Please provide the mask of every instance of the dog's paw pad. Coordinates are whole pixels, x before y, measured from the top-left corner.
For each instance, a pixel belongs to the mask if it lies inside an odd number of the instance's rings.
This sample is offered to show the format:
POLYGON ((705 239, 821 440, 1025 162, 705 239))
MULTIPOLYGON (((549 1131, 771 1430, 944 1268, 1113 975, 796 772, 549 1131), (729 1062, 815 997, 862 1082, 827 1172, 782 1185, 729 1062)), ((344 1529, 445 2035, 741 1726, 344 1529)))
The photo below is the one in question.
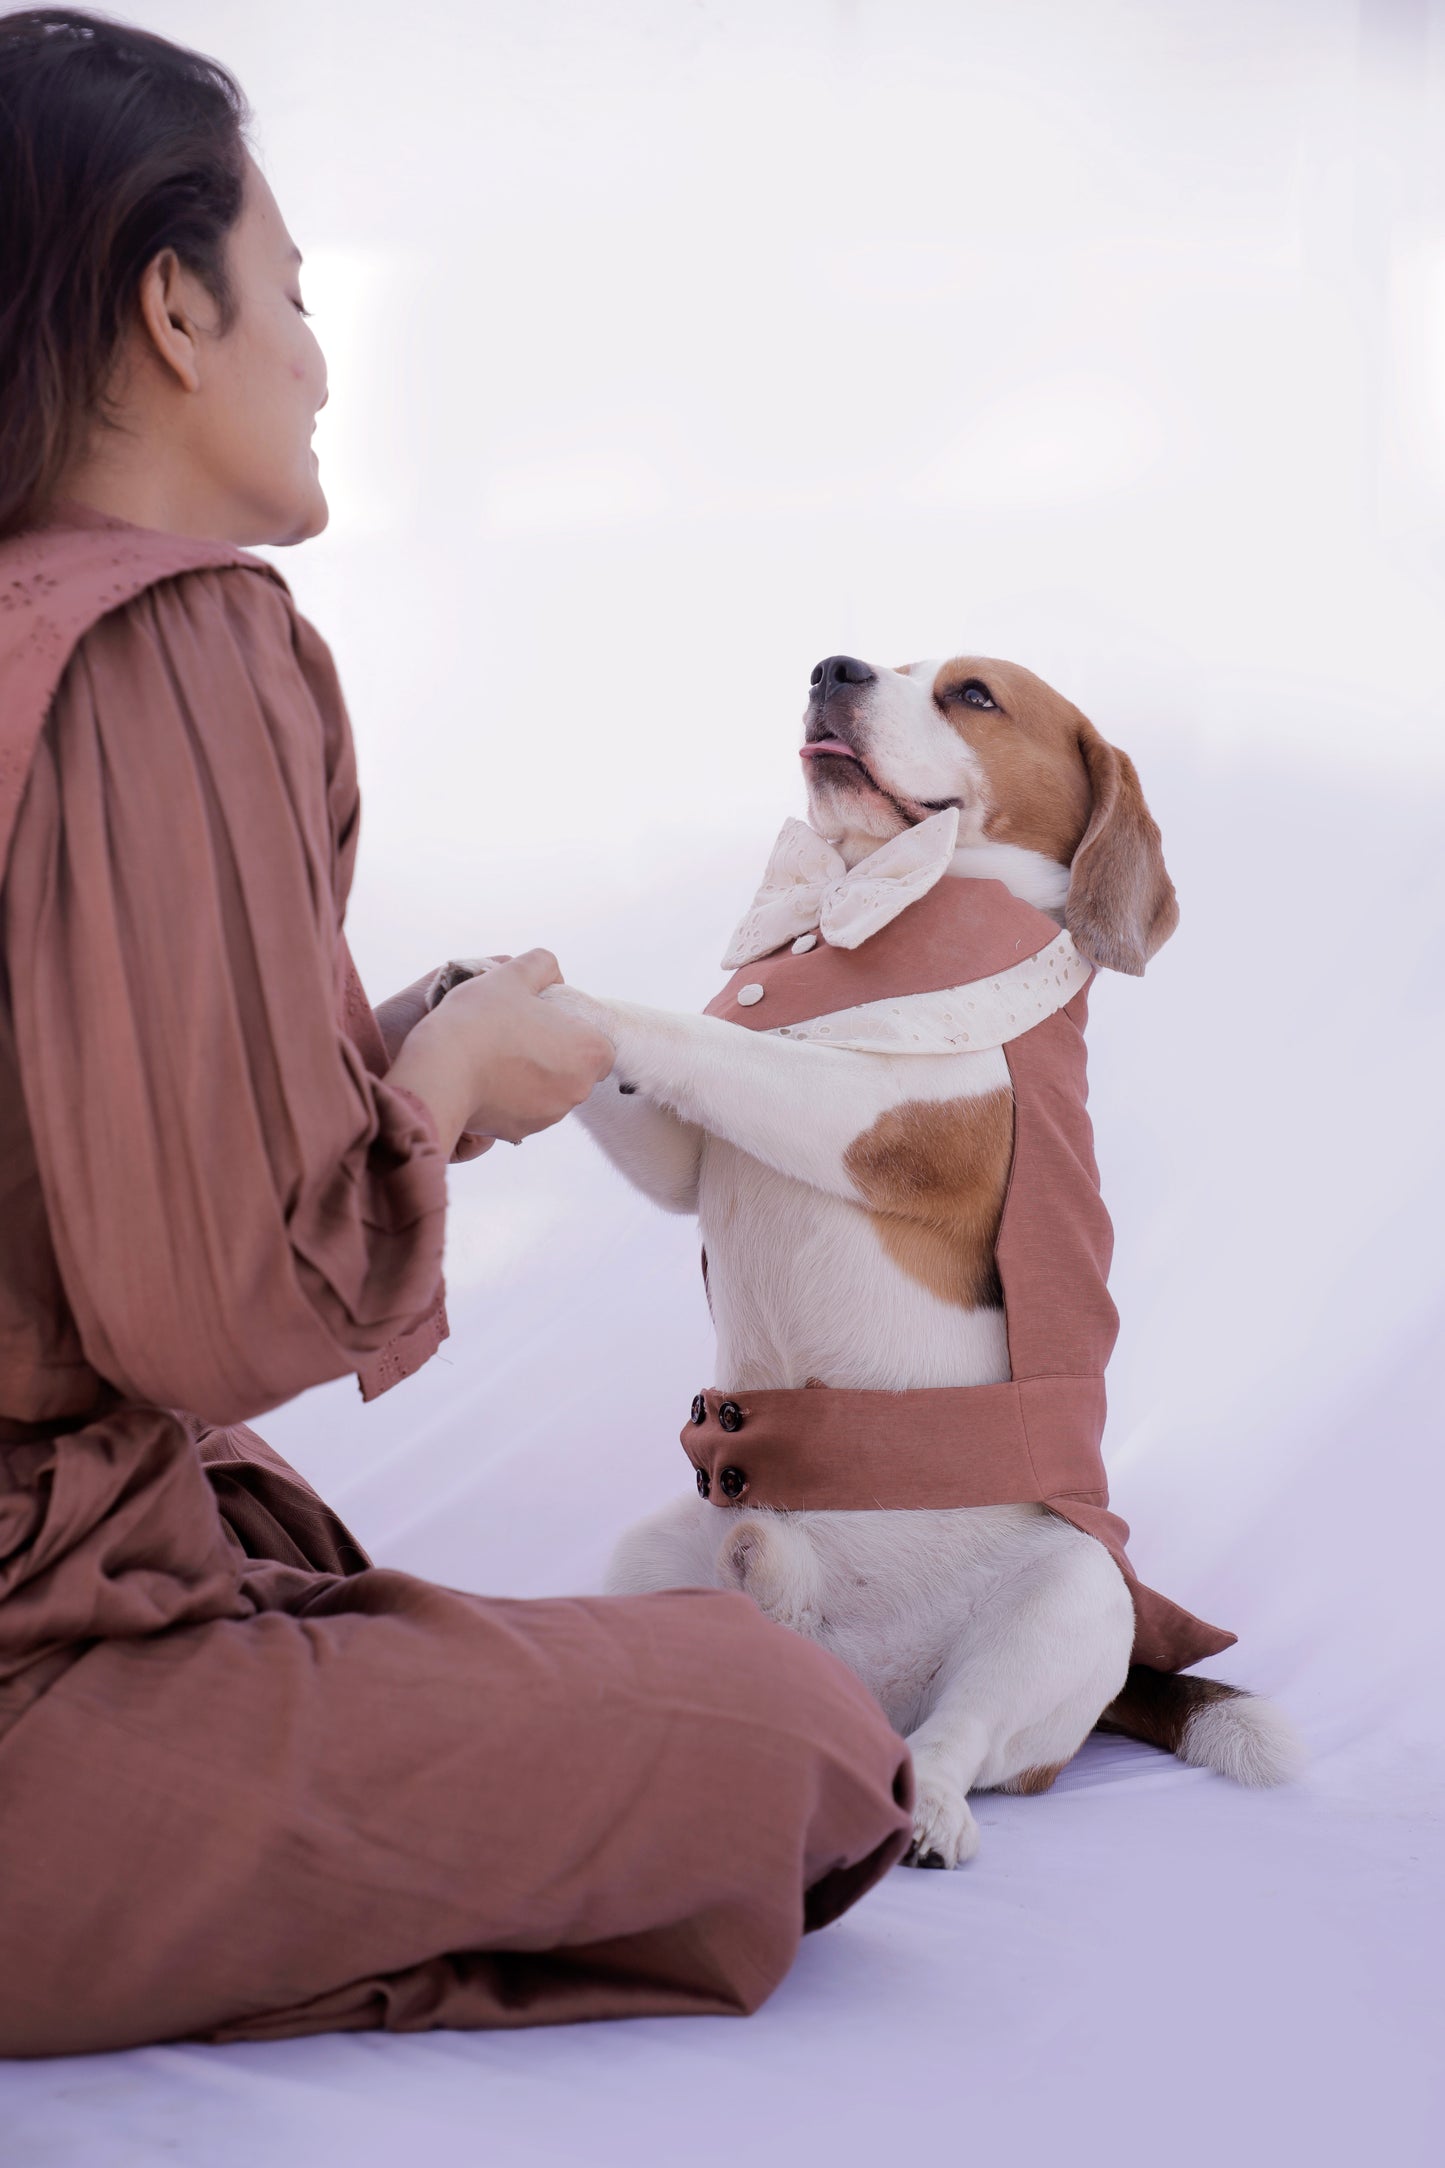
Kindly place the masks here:
POLYGON ((752 1521, 743 1521, 727 1535, 720 1549, 718 1561, 721 1570, 735 1585, 747 1588, 751 1581, 761 1582, 765 1575, 767 1546, 765 1532, 752 1521))
POLYGON ((434 1010, 454 987, 473 977, 480 975, 490 968, 495 960, 487 958, 451 959, 434 973, 428 985, 426 1000, 428 1011, 434 1010))

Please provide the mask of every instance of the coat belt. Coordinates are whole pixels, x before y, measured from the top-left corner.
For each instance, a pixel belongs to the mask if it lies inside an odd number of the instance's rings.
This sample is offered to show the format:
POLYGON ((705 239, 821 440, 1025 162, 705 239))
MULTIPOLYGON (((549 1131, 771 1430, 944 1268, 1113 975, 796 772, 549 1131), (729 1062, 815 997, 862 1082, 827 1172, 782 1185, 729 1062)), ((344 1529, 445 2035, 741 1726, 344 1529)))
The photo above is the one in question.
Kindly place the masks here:
POLYGON ((1071 1499, 1106 1505, 1107 1487, 1099 1446, 1106 1411, 1103 1379, 1080 1376, 1039 1378, 973 1387, 885 1391, 819 1387, 722 1392, 712 1387, 698 1394, 680 1438, 697 1474, 698 1491, 714 1505, 799 1510, 941 1509, 1071 1499))

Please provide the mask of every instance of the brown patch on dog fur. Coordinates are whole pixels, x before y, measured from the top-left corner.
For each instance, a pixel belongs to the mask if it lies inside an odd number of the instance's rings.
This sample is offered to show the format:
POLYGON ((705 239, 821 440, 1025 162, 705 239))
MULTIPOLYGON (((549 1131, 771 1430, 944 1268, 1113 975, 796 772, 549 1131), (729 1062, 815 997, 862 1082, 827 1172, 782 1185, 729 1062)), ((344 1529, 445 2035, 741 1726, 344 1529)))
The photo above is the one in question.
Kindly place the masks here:
POLYGON ((934 695, 950 724, 978 756, 987 782, 989 802, 985 824, 987 838, 1039 852, 1068 867, 1088 827, 1093 807, 1093 788, 1077 738, 1085 719, 1079 710, 1032 673, 1015 664, 985 658, 961 657, 947 663, 934 680, 934 695), (982 682, 998 705, 995 710, 976 708, 954 697, 968 681, 982 682))
POLYGON ((995 1251, 1012 1158, 1014 1115, 1012 1092, 1004 1089, 979 1097, 940 1102, 910 1102, 886 1112, 847 1149, 844 1162, 865 1203, 881 1242, 900 1269, 942 1299, 965 1309, 1002 1306, 995 1251))
POLYGON ((998 1787, 1001 1792, 1018 1795, 1038 1795, 1050 1789, 1063 1769, 1067 1766, 1067 1761, 1055 1765, 1035 1768, 1022 1772, 998 1787))
POLYGON ((1190 1717, 1199 1707, 1225 1699, 1243 1697, 1243 1690, 1213 1679, 1158 1671, 1143 1665, 1130 1665, 1123 1689, 1098 1719, 1095 1729, 1125 1735, 1171 1753, 1178 1753, 1190 1717))
POLYGON ((990 799, 983 828, 987 838, 1040 852, 1072 873, 1064 919, 1081 952, 1094 964, 1137 976, 1178 924, 1177 899, 1163 859, 1161 834, 1145 802, 1137 773, 1129 757, 1107 742, 1078 708, 1020 665, 986 658, 960 657, 947 663, 935 677, 933 692, 948 720, 979 758, 990 799), (971 678, 983 683, 997 704, 994 710, 976 708, 955 697, 971 678))

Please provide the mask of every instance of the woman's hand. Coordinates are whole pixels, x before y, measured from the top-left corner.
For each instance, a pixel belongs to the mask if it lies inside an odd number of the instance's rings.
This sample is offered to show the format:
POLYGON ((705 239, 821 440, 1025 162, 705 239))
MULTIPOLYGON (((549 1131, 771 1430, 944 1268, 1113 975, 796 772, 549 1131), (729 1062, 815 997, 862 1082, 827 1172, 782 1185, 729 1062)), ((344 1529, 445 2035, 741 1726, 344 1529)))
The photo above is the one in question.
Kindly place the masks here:
POLYGON ((545 987, 562 981, 556 959, 546 950, 535 950, 458 981, 452 966, 436 977, 449 980, 437 1005, 412 1028, 388 1074, 389 1081, 417 1092, 431 1108, 449 1158, 463 1129, 517 1143, 564 1118, 613 1067, 613 1047, 601 1032, 537 998, 545 987))

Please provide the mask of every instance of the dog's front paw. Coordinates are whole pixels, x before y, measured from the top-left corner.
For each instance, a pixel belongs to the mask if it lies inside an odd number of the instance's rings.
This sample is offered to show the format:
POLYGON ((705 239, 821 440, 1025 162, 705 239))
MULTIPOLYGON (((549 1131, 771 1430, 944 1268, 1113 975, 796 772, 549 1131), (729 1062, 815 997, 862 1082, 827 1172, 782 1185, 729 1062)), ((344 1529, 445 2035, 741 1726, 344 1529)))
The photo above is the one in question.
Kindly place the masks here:
POLYGON ((451 959, 434 973, 427 988, 426 1005, 428 1012, 433 1011, 455 986, 494 967, 498 958, 451 959))
POLYGON ((980 1832, 963 1789, 946 1769, 934 1763, 925 1749, 915 1753, 916 1792, 913 1819, 913 1839, 903 1864, 929 1868, 952 1868, 973 1857, 980 1846, 980 1832))
POLYGON ((718 1575, 723 1585, 743 1589, 769 1618, 801 1635, 817 1640, 822 1624, 819 1581, 814 1561, 805 1541, 794 1532, 750 1514, 728 1533, 717 1556, 718 1575))

